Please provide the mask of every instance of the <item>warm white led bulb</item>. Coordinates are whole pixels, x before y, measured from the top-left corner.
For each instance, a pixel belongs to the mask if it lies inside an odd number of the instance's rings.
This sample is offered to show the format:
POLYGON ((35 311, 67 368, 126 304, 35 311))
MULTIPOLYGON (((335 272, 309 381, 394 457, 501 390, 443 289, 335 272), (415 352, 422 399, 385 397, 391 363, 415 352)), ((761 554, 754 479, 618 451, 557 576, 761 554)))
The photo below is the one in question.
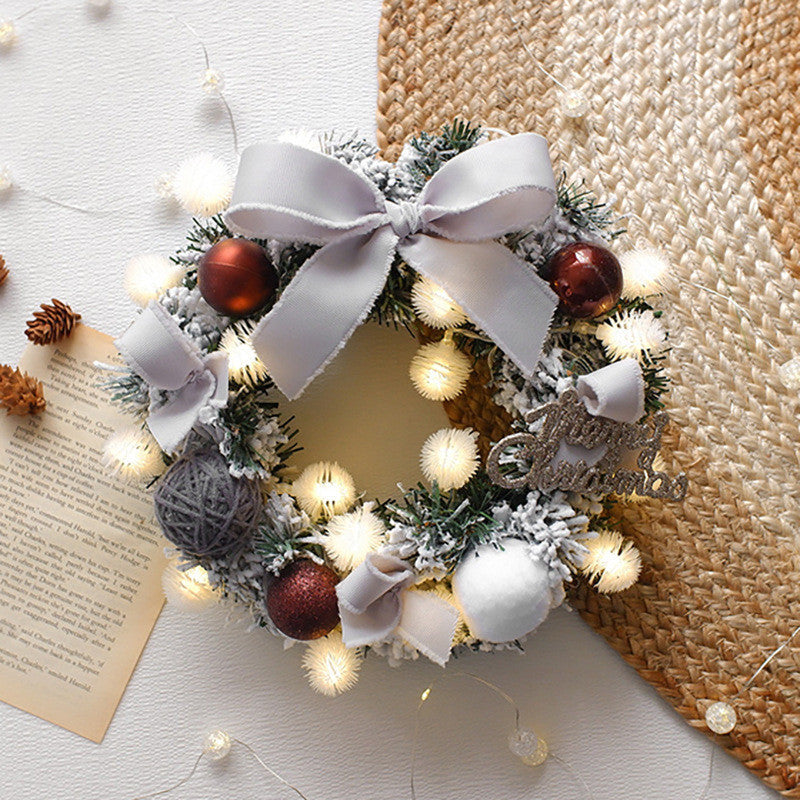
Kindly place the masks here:
POLYGON ((781 380, 786 387, 791 390, 796 390, 800 389, 800 356, 796 356, 781 365, 778 369, 778 373, 781 380))
POLYGON ((301 508, 313 519, 328 518, 347 511, 356 500, 356 491, 352 476, 335 462, 317 462, 305 468, 292 485, 292 492, 301 508))
POLYGON ((125 272, 124 285, 129 297, 136 303, 144 307, 152 300, 157 299, 169 289, 178 286, 184 277, 185 271, 183 267, 158 254, 141 254, 130 259, 125 272))
POLYGON ((114 433, 106 440, 103 451, 103 463, 124 478, 133 480, 152 478, 162 473, 165 467, 160 447, 149 431, 137 426, 130 426, 114 433))
POLYGON ((155 192, 158 197, 164 200, 174 200, 175 198, 173 187, 174 174, 168 172, 164 172, 157 176, 154 181, 153 186, 155 192))
POLYGON ((705 712, 705 719, 709 729, 716 733, 723 735, 729 733, 734 729, 737 720, 735 710, 730 704, 720 701, 712 704, 705 712))
POLYGON ((10 190, 14 186, 12 174, 10 168, 4 165, 0 165, 0 193, 10 190))
POLYGON ((478 469, 479 459, 477 440, 478 433, 470 429, 458 429, 446 428, 433 433, 424 443, 421 451, 420 462, 423 473, 428 480, 437 483, 441 489, 446 491, 459 488, 468 482, 478 469))
POLYGON ((89 10, 98 15, 103 15, 108 13, 112 4, 111 0, 86 0, 89 10))
POLYGON ((467 316, 462 308, 438 285, 426 277, 420 276, 413 286, 411 297, 412 304, 420 320, 431 327, 442 329, 455 327, 467 321, 467 316))
POLYGON ((520 758, 523 763, 529 766, 540 766, 547 758, 549 753, 549 749, 546 741, 536 735, 531 729, 519 728, 510 735, 508 740, 509 748, 513 754, 520 758))
POLYGON ((438 342, 422 345, 410 363, 409 372, 412 383, 420 394, 428 399, 440 401, 453 399, 463 391, 471 371, 470 359, 456 348, 452 343, 444 340, 438 342))
POLYGON ((267 376, 267 369, 258 356, 251 339, 251 328, 244 323, 225 329, 220 341, 220 350, 228 354, 228 365, 229 377, 234 381, 242 385, 252 387, 263 381, 267 376))
POLYGON ((341 633, 335 631, 327 636, 310 642, 303 657, 303 665, 307 673, 311 687, 324 695, 335 696, 349 690, 357 682, 363 656, 358 649, 349 649, 343 644, 341 633))
POLYGON ((367 555, 378 550, 384 540, 385 526, 379 517, 373 513, 374 503, 368 503, 353 512, 333 516, 328 523, 323 542, 323 546, 336 568, 344 572, 352 570, 364 561, 367 555))
POLYGON ((9 47, 14 44, 17 38, 17 32, 16 27, 13 21, 9 19, 0 20, 0 47, 9 47))
POLYGON ((641 569, 641 557, 637 548, 617 531, 603 530, 595 537, 584 541, 587 551, 580 569, 594 582, 597 590, 603 593, 613 593, 625 590, 637 582, 641 569))
POLYGON ((224 77, 219 71, 210 67, 204 71, 202 78, 202 85, 203 91, 210 95, 218 95, 224 89, 224 77))
POLYGON ((223 760, 229 754, 232 744, 231 736, 226 732, 221 730, 216 730, 207 734, 204 740, 203 747, 203 753, 215 761, 223 760))
POLYGON ((582 92, 573 89, 571 90, 563 90, 560 95, 560 106, 565 116, 572 118, 579 118, 584 116, 589 110, 589 104, 587 98, 582 92))

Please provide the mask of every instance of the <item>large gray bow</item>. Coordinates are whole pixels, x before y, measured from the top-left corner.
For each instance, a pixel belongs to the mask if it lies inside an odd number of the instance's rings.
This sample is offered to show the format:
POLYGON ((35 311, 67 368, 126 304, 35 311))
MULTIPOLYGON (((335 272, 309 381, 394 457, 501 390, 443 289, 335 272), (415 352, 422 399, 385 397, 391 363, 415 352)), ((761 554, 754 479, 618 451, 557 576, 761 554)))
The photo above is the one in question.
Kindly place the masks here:
POLYGON ((303 265, 270 313, 258 325, 251 340, 274 382, 288 398, 295 398, 321 372, 366 317, 385 283, 396 252, 414 269, 442 287, 527 375, 535 370, 558 298, 527 263, 493 240, 510 232, 529 229, 545 220, 555 202, 555 182, 545 139, 535 134, 521 134, 488 142, 455 156, 432 176, 415 202, 388 202, 374 185, 336 159, 289 143, 268 143, 251 146, 243 152, 227 220, 232 229, 253 237, 321 243, 323 247, 303 265))
POLYGON ((153 300, 115 343, 129 365, 152 387, 171 392, 166 402, 150 411, 146 424, 164 452, 172 453, 193 427, 206 405, 219 408, 226 406, 228 393, 228 356, 220 351, 205 355, 160 304, 153 300))
POLYGON ((366 560, 336 586, 345 647, 353 648, 378 643, 394 633, 439 665, 444 666, 448 659, 459 616, 457 608, 432 592, 410 591, 409 587, 414 583, 415 575, 406 562, 389 555, 369 554, 366 560))

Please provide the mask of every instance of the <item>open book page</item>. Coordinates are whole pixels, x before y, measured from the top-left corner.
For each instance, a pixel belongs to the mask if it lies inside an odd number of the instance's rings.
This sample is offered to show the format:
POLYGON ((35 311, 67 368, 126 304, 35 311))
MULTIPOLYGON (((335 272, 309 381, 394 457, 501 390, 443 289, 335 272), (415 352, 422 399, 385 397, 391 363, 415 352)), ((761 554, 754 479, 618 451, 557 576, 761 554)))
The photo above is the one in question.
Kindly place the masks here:
POLYGON ((104 441, 115 429, 132 422, 111 405, 107 394, 97 386, 99 377, 93 361, 114 361, 117 353, 111 338, 81 324, 67 341, 47 347, 28 346, 19 367, 43 381, 47 408, 42 414, 26 418, 0 416, 0 699, 94 741, 101 742, 163 604, 159 578, 164 567, 163 540, 154 521, 150 497, 145 490, 116 478, 100 461, 104 441))

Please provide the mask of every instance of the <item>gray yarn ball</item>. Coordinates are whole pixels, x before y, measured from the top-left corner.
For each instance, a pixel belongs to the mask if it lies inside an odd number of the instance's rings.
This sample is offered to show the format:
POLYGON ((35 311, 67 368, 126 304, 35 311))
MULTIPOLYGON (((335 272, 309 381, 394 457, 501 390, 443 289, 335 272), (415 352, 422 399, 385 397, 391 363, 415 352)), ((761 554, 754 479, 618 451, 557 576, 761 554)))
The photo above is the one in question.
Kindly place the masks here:
POLYGON ((261 494, 257 483, 248 479, 231 477, 226 459, 216 450, 197 450, 181 458, 173 464, 160 481, 154 495, 155 513, 166 538, 188 554, 198 556, 218 557, 227 555, 252 534, 258 522, 261 509, 261 494))

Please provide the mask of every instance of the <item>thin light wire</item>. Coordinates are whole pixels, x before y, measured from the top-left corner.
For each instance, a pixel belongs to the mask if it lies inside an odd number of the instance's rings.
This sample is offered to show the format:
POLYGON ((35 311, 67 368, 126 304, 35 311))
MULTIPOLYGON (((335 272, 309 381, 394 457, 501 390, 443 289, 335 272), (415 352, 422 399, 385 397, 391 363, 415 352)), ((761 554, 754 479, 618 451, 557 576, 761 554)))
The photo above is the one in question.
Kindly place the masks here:
MULTIPOLYGON (((302 793, 300 789, 293 785, 272 769, 263 761, 252 747, 246 743, 236 738, 231 737, 230 741, 244 748, 258 763, 265 771, 296 794, 303 800, 310 800, 307 796, 302 793)), ((157 797, 166 795, 180 788, 189 782, 196 773, 201 761, 206 754, 204 750, 197 757, 189 773, 183 778, 168 788, 151 793, 137 796, 132 800, 146 800, 157 797)))
MULTIPOLYGON (((733 699, 737 698, 745 691, 750 688, 758 676, 793 640, 800 632, 800 626, 798 626, 781 645, 771 651, 749 679, 745 683, 733 697, 733 699)), ((706 800, 709 791, 712 783, 717 737, 715 734, 711 741, 711 751, 707 782, 699 800, 706 800)))
POLYGON ((760 666, 750 678, 735 695, 736 698, 743 692, 750 688, 757 677, 772 661, 776 657, 789 645, 800 631, 800 627, 798 625, 784 643, 771 652, 760 666))
POLYGON ((16 186, 18 190, 39 200, 61 208, 92 216, 107 216, 111 212, 103 212, 89 208, 65 202, 23 186, 16 186))
MULTIPOLYGON (((167 14, 174 19, 179 24, 186 28, 195 39, 202 49, 206 70, 211 68, 210 56, 207 47, 195 29, 188 23, 184 20, 173 14, 167 14)), ((237 154, 239 153, 238 134, 233 115, 232 110, 222 90, 218 90, 217 94, 226 112, 232 132, 234 149, 237 154)))
POLYGON ((232 738, 231 740, 245 748, 262 767, 271 775, 280 782, 299 796, 303 800, 308 800, 308 799, 300 790, 300 789, 290 783, 268 766, 248 744, 236 738, 232 738))
POLYGON ((205 753, 201 751, 188 775, 169 788, 148 794, 138 796, 132 800, 149 800, 147 799, 168 794, 186 784, 194 775, 205 753))
POLYGON ((572 779, 572 780, 581 785, 589 800, 593 800, 593 795, 588 785, 585 781, 575 770, 570 764, 555 754, 551 752, 548 756, 549 759, 559 764, 572 779))
MULTIPOLYGON (((409 781, 411 800, 416 800, 416 769, 419 734, 422 708, 436 685, 451 677, 461 677, 468 678, 488 688, 509 704, 514 712, 515 731, 520 732, 521 712, 513 697, 493 683, 475 674, 461 671, 451 671, 430 683, 422 693, 416 709, 414 725, 414 733, 412 743, 409 781)), ((589 800, 593 800, 592 792, 584 780, 569 763, 550 752, 548 758, 559 764, 574 782, 581 786, 589 800)))
POLYGON ((526 42, 522 34, 522 30, 520 24, 513 16, 508 16, 517 33, 523 48, 536 67, 559 87, 566 92, 570 92, 569 88, 560 81, 542 65, 533 53, 526 42))
POLYGON ((716 742, 712 738, 711 745, 711 749, 707 779, 705 786, 698 800, 706 800, 709 791, 711 787, 713 775, 714 761, 715 754, 717 747, 716 742))
MULTIPOLYGON (((754 330, 758 330, 759 326, 746 309, 731 296, 723 294, 711 288, 694 282, 688 279, 675 276, 678 282, 691 288, 717 297, 725 301, 738 310, 740 314, 750 322, 754 330)), ((752 338, 763 343, 773 351, 779 354, 783 352, 768 339, 753 335, 752 338)), ((621 216, 625 219, 635 219, 646 228, 647 224, 636 212, 630 212, 621 216)), ((717 267, 721 267, 715 254, 706 248, 707 253, 717 267)), ((724 270, 718 268, 717 273, 722 281, 730 288, 724 276, 724 270)), ((702 237, 700 231, 694 228, 699 243, 702 237)), ((687 226, 692 224, 687 212, 687 226)), ((679 202, 677 205, 686 212, 679 202)), ((741 335, 745 333, 740 330, 741 335)), ((746 348, 747 352, 751 351, 746 348)))
POLYGON ((39 9, 40 6, 37 5, 30 8, 24 12, 13 19, 14 22, 21 20, 32 13, 39 9))

